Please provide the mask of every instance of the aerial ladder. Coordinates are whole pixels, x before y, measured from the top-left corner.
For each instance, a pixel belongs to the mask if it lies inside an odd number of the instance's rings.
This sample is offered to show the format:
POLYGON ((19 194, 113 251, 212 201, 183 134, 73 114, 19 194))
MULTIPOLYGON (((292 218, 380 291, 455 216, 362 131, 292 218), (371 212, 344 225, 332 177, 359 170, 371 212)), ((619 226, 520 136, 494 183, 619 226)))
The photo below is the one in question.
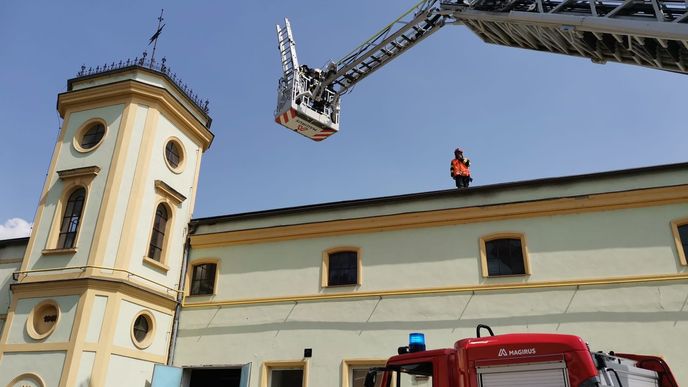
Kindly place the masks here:
POLYGON ((423 0, 339 60, 329 62, 323 69, 313 68, 298 63, 295 43, 288 18, 282 27, 277 24, 277 31, 283 76, 279 79, 277 107, 275 113, 275 122, 319 142, 340 130, 340 98, 352 89, 356 84, 446 25, 464 25, 487 43, 587 58, 596 63, 615 62, 686 74, 688 70, 688 0, 423 0))

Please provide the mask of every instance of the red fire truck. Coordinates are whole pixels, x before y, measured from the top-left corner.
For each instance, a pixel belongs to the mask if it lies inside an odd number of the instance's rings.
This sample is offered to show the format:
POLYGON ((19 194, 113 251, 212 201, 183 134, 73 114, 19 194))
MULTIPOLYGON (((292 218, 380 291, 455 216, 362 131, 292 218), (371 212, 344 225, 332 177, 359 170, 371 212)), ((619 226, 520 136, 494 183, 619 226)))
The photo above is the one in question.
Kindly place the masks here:
POLYGON ((650 386, 665 387, 678 387, 677 382, 665 361, 661 357, 615 353, 591 352, 586 344, 580 337, 572 335, 536 333, 495 335, 488 326, 478 325, 476 338, 468 338, 457 341, 452 349, 425 350, 424 336, 419 333, 411 333, 409 346, 399 347, 399 355, 390 358, 385 367, 371 369, 364 382, 365 387, 504 387, 508 386, 587 387, 607 386, 640 387, 650 386), (481 330, 487 330, 491 336, 480 337, 481 330))

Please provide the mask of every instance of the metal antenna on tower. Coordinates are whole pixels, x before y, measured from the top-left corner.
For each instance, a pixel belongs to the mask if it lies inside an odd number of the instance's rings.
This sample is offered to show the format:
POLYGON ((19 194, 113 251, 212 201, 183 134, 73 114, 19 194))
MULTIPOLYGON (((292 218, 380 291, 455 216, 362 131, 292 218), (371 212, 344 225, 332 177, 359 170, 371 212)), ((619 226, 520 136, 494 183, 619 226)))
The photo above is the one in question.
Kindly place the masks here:
POLYGON ((152 36, 150 39, 149 44, 153 43, 153 47, 150 62, 151 60, 151 65, 152 63, 153 65, 154 61, 155 52, 157 44, 157 40, 165 25, 166 24, 162 24, 162 23, 164 19, 163 17, 164 9, 161 9, 161 13, 159 17, 157 18, 158 22, 158 26, 156 31, 152 36))

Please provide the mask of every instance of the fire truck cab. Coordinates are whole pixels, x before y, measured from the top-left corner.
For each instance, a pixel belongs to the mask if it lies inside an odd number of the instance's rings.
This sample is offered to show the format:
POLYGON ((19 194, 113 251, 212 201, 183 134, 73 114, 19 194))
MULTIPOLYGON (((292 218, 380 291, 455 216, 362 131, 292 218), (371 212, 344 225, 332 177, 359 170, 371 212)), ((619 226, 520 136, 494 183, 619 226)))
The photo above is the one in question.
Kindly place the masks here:
POLYGON ((606 386, 643 387, 647 386, 670 387, 678 386, 667 364, 660 357, 639 355, 606 353, 591 353, 587 345, 580 337, 572 335, 536 333, 495 335, 480 337, 480 325, 476 338, 468 338, 457 341, 453 349, 424 350, 424 342, 419 344, 418 334, 412 334, 409 347, 399 347, 399 355, 390 358, 385 367, 370 369, 365 382, 365 387, 501 387, 512 386, 583 387, 606 386))

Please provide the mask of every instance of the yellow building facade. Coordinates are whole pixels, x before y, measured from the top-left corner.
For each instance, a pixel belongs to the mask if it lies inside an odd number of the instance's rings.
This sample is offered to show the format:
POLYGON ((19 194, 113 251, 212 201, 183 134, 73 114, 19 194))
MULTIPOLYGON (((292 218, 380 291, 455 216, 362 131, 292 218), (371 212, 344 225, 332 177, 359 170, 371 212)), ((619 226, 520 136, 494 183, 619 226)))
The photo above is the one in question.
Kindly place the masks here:
POLYGON ((67 92, 58 96, 58 110, 64 121, 57 141, 28 244, 14 248, 13 263, 18 257, 17 250, 23 249, 20 267, 12 274, 11 295, 0 340, 0 386, 107 386, 140 385, 149 380, 155 363, 166 363, 179 290, 187 229, 191 217, 202 154, 213 139, 208 114, 163 72, 135 65, 70 79, 67 92))
POLYGON ((687 355, 681 338, 688 336, 688 163, 601 173, 306 206, 192 220, 202 156, 213 140, 207 108, 174 81, 163 67, 130 64, 80 75, 68 82, 68 91, 58 96, 58 110, 64 120, 51 161, 30 237, 0 241, 0 387, 98 386, 360 387, 367 368, 381 365, 405 343, 409 332, 426 332, 429 348, 451 347, 457 339, 474 336, 476 324, 488 324, 497 332, 556 332, 580 335, 596 350, 664 355, 680 383, 688 383, 687 355), (170 371, 177 382, 163 384, 155 370, 170 371))

